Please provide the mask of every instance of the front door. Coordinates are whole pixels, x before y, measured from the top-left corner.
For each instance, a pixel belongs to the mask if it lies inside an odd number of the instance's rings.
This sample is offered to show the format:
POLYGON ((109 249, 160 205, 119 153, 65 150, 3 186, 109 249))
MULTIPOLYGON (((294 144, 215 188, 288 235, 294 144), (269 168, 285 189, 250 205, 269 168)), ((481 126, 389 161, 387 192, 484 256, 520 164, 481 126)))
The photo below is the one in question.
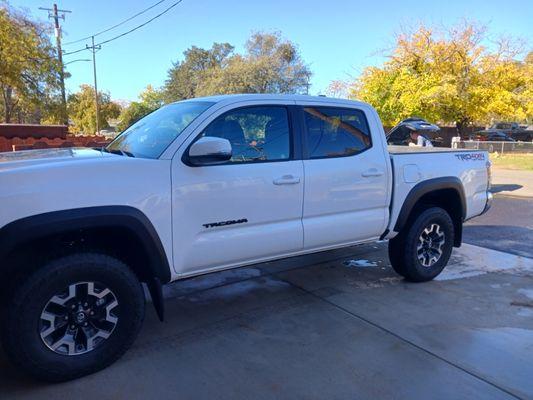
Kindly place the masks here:
POLYGON ((173 165, 173 217, 174 265, 177 273, 187 275, 260 261, 281 254, 289 254, 303 249, 303 230, 301 221, 303 200, 303 160, 294 160, 293 139, 289 121, 289 108, 282 105, 262 105, 234 109, 215 118, 197 137, 212 136, 224 138, 231 142, 233 153, 232 160, 223 165, 187 166, 181 160, 173 165))

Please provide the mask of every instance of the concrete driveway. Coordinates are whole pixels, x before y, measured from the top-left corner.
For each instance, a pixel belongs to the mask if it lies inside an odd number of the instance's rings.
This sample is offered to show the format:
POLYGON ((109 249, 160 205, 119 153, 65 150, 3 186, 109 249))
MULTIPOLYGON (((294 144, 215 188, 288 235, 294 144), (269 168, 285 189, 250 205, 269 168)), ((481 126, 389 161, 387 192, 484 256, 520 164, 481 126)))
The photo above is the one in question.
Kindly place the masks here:
POLYGON ((533 198, 533 172, 525 170, 515 170, 493 167, 492 170, 492 182, 493 184, 492 191, 499 194, 511 196, 515 196, 525 198, 533 198))
POLYGON ((533 260, 470 245, 455 250, 451 264, 437 281, 421 284, 407 283, 394 274, 389 265, 385 244, 361 246, 264 264, 255 267, 219 273, 174 284, 167 289, 168 320, 161 325, 150 307, 141 336, 125 357, 107 370, 73 382, 55 385, 36 383, 13 371, 0 353, 0 398, 5 399, 226 399, 490 399, 533 398, 533 260))

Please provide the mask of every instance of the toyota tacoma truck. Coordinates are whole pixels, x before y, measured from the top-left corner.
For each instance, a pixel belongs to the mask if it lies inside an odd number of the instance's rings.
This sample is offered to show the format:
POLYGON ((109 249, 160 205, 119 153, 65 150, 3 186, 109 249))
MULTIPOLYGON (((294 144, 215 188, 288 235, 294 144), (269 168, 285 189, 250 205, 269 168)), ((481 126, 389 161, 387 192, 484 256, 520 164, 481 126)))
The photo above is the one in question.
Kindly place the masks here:
POLYGON ((32 375, 46 381, 63 381, 90 374, 113 363, 134 343, 145 314, 145 286, 161 321, 164 317, 162 286, 177 280, 231 268, 379 240, 388 240, 390 261, 395 271, 409 281, 429 281, 441 272, 449 260, 453 247, 461 246, 462 222, 482 214, 490 207, 490 163, 486 152, 436 148, 388 147, 381 122, 374 108, 362 102, 297 95, 232 95, 193 99, 166 105, 132 125, 103 149, 65 148, 0 153, 0 244, 1 344, 10 361, 32 375))

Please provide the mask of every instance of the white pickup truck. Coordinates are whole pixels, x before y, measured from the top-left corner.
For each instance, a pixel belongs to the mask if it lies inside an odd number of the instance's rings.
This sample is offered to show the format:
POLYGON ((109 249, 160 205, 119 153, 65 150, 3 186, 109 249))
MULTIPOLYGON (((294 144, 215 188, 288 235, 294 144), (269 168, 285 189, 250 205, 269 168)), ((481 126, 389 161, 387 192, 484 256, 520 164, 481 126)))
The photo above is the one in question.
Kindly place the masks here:
POLYGON ((428 281, 438 275, 448 262, 453 246, 460 246, 463 221, 483 213, 490 207, 490 163, 486 152, 429 148, 388 148, 383 128, 375 109, 364 103, 320 97, 288 95, 235 95, 200 98, 169 104, 131 126, 104 149, 54 149, 0 153, 0 247, 1 341, 11 361, 39 379, 57 381, 72 379, 97 371, 117 360, 135 340, 144 318, 145 297, 141 282, 146 283, 160 319, 164 314, 162 285, 200 274, 388 238, 390 261, 396 272, 412 281, 428 281))

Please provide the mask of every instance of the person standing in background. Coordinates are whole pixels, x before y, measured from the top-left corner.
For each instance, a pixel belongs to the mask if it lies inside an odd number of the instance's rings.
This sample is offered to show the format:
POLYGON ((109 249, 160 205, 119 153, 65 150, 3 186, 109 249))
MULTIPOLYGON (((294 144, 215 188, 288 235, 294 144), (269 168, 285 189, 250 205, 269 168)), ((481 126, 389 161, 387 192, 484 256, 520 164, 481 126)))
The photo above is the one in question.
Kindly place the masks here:
POLYGON ((411 139, 413 140, 413 144, 412 145, 420 147, 433 147, 431 141, 424 136, 420 134, 416 131, 411 131, 410 134, 411 139))

